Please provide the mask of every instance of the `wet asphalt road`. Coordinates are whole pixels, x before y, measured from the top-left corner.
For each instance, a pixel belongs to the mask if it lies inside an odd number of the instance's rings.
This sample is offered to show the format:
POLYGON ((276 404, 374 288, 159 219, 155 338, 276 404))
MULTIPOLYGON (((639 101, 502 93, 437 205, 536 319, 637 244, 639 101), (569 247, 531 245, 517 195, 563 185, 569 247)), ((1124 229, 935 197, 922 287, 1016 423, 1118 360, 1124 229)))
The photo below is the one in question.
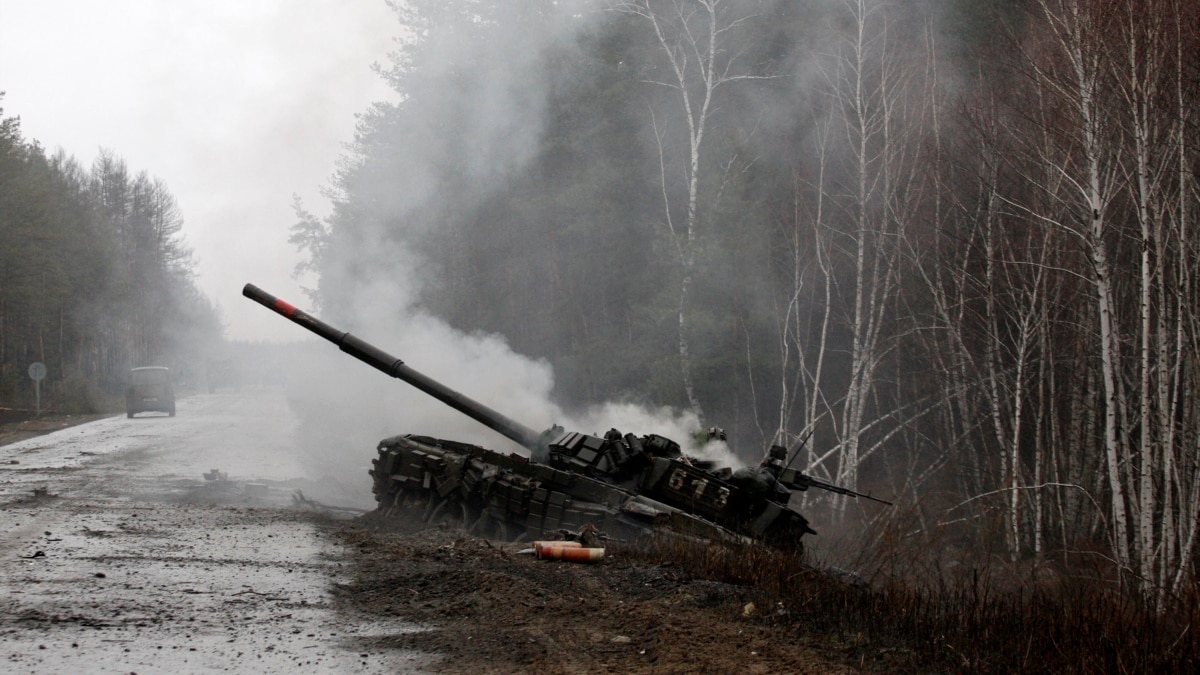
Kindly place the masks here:
POLYGON ((419 654, 372 654, 357 647, 357 639, 416 629, 400 622, 385 624, 336 613, 329 600, 329 587, 348 573, 340 546, 326 536, 310 510, 293 505, 295 489, 329 504, 369 507, 369 494, 326 494, 297 458, 291 431, 296 426, 281 391, 258 390, 241 393, 220 393, 179 399, 177 416, 113 417, 0 447, 0 672, 66 673, 319 672, 347 673, 414 672, 429 660, 419 654), (224 473, 224 481, 204 478, 213 468, 224 473))

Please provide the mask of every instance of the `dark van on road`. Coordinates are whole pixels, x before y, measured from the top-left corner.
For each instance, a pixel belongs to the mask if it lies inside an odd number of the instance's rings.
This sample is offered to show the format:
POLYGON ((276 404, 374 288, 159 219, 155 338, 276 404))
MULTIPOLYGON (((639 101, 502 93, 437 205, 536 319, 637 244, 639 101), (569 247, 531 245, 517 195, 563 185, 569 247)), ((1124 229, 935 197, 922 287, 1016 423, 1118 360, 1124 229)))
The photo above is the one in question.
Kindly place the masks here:
POLYGON ((170 417, 175 415, 175 396, 171 380, 169 369, 165 367, 138 367, 131 370, 130 383, 126 391, 127 417, 132 418, 136 413, 153 411, 166 412, 170 417))

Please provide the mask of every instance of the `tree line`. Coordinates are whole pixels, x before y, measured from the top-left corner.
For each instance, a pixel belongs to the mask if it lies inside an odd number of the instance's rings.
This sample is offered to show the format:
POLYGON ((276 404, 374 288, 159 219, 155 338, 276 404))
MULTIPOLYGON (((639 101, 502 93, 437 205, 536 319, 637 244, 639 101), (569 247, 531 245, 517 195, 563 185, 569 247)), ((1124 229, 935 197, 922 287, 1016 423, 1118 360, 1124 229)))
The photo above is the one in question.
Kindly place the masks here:
POLYGON ((69 412, 93 412, 111 409, 122 394, 130 368, 142 365, 173 365, 185 381, 195 375, 194 357, 220 339, 222 330, 216 309, 193 284, 190 252, 182 238, 183 217, 166 185, 145 172, 133 173, 116 153, 103 149, 88 170, 63 151, 50 155, 37 142, 23 138, 19 118, 4 116, 0 107, 0 408, 33 409, 34 393, 27 369, 36 361, 47 366, 41 392, 47 406, 69 412))
POLYGON ((579 405, 618 397, 691 409, 704 424, 721 425, 751 462, 772 442, 790 446, 803 469, 854 489, 893 492, 913 506, 922 530, 951 529, 1012 559, 1061 559, 1096 550, 1136 587, 1162 603, 1194 581, 1200 521, 1200 284, 1197 280, 1200 142, 1200 15, 1186 0, 1048 0, 893 3, 859 0, 807 3, 742 0, 609 0, 523 3, 411 2, 395 9, 409 36, 380 70, 400 99, 363 112, 355 142, 331 185, 333 215, 320 220, 302 210, 292 233, 320 278, 315 297, 334 313, 404 261, 400 249, 420 254, 423 302, 462 330, 501 333, 518 351, 551 361, 560 398, 579 405))

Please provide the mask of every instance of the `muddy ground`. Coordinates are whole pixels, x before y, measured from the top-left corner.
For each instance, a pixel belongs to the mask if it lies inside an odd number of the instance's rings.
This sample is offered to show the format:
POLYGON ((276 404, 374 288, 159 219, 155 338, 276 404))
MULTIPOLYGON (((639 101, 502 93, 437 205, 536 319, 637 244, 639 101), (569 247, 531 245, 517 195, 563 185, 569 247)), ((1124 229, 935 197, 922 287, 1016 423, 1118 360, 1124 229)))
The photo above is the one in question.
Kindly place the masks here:
POLYGON ((800 628, 778 619, 779 608, 765 607, 754 588, 692 578, 670 564, 643 564, 612 546, 600 563, 582 564, 537 559, 521 552, 527 546, 473 537, 452 526, 425 528, 406 522, 367 516, 345 524, 340 531, 354 562, 354 580, 337 586, 336 601, 351 609, 381 617, 403 617, 431 630, 363 639, 363 651, 396 649, 441 654, 435 671, 455 673, 495 672, 608 673, 839 673, 870 671, 851 647, 828 637, 806 637, 800 628))
MULTIPOLYGON (((793 673, 893 672, 896 665, 869 658, 845 636, 811 635, 749 587, 693 578, 674 565, 645 563, 614 545, 599 564, 580 564, 541 560, 519 552, 527 546, 469 536, 451 523, 427 527, 414 518, 380 520, 374 513, 355 517, 287 500, 289 483, 268 481, 273 499, 250 498, 233 475, 228 483, 203 481, 196 466, 176 467, 188 476, 155 475, 153 490, 124 474, 110 485, 135 485, 128 493, 103 498, 105 481, 90 480, 87 491, 53 482, 6 487, 27 496, 5 503, 6 517, 17 523, 5 531, 8 617, 0 621, 7 666, 14 672, 50 672, 86 664, 101 672, 155 672, 162 669, 281 672, 298 667, 308 672, 793 673)), ((87 418, 43 418, 38 426, 0 427, 0 443, 68 427, 87 418)), ((166 428, 188 419, 182 406, 179 418, 153 423, 109 419, 102 439, 166 428)), ((89 456, 82 465, 63 468, 72 476, 135 464, 139 459, 118 448, 101 462, 89 456)), ((258 481, 265 470, 249 467, 241 477, 258 481)), ((18 480, 28 468, 13 466, 5 475, 18 480)))

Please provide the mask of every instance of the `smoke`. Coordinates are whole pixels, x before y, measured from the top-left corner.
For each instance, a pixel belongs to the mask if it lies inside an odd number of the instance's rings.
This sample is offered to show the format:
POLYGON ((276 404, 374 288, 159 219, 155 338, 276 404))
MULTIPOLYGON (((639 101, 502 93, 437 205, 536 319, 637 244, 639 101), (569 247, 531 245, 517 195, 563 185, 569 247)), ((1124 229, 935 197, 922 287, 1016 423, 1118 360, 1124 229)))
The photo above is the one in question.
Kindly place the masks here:
POLYGON ((685 454, 723 466, 734 468, 742 466, 743 462, 723 440, 700 441, 701 423, 694 413, 667 407, 651 408, 631 403, 607 402, 595 406, 567 419, 566 428, 602 436, 608 429, 615 428, 623 432, 632 432, 639 436, 652 433, 675 440, 683 447, 685 454))
MULTIPOLYGON (((547 52, 568 53, 591 25, 582 2, 562 2, 532 10, 505 9, 494 17, 462 17, 472 3, 438 5, 438 16, 418 16, 401 7, 400 17, 412 23, 418 41, 400 48, 383 74, 400 90, 403 101, 391 112, 405 115, 404 155, 382 171, 377 167, 354 176, 368 182, 345 186, 373 196, 380 210, 359 216, 351 227, 336 228, 321 279, 321 318, 399 358, 409 366, 472 399, 540 432, 556 424, 570 430, 601 435, 611 428, 639 435, 654 433, 676 440, 690 452, 699 423, 693 414, 667 409, 652 410, 627 403, 606 403, 572 414, 553 402, 554 375, 547 361, 514 352, 500 335, 461 332, 422 307, 419 299, 426 284, 443 282, 445 271, 433 269, 406 243, 412 234, 436 227, 449 211, 482 201, 531 156, 541 136, 548 93, 547 52)), ((526 455, 515 443, 402 382, 395 381, 327 345, 320 343, 290 377, 289 399, 302 421, 303 454, 321 473, 349 486, 369 487, 366 473, 377 443, 386 436, 410 433, 453 439, 526 455)), ((735 465, 736 457, 720 442, 705 448, 715 461, 735 465)), ((369 134, 360 137, 360 147, 373 141, 369 134)))
MULTIPOLYGON (((515 353, 500 335, 463 333, 422 309, 412 294, 413 287, 398 278, 371 280, 361 294, 352 299, 348 313, 357 318, 350 332, 456 391, 539 432, 557 424, 569 430, 601 436, 611 428, 641 436, 652 433, 676 440, 688 455, 736 468, 742 463, 723 441, 697 443, 698 420, 693 413, 666 408, 652 409, 630 403, 608 402, 571 414, 552 401, 553 373, 548 362, 515 353)), ((342 484, 364 506, 369 501, 367 473, 376 444, 385 437, 408 433, 454 439, 501 451, 527 455, 526 449, 401 381, 396 381, 323 342, 309 344, 304 363, 289 375, 289 403, 301 420, 301 453, 318 474, 342 484)))
MULTIPOLYGON (((718 464, 737 466, 738 458, 722 443, 694 447, 701 422, 688 412, 664 408, 648 408, 624 401, 598 402, 587 410, 563 410, 553 399, 555 376, 548 361, 515 352, 501 335, 461 332, 420 304, 425 285, 446 283, 455 271, 434 268, 408 244, 496 195, 535 153, 546 126, 545 109, 556 82, 551 55, 571 55, 591 32, 607 3, 582 0, 531 3, 500 7, 459 0, 395 5, 406 39, 379 73, 400 95, 398 104, 383 104, 363 114, 354 156, 370 156, 371 167, 356 166, 353 155, 342 171, 343 183, 335 186, 334 235, 323 255, 318 316, 404 360, 411 367, 537 431, 556 423, 570 430, 601 435, 610 428, 639 435, 654 433, 674 439, 691 454, 711 453, 718 464), (348 193, 357 213, 339 215, 337 201, 348 193), (404 148, 401 157, 370 155, 372 147, 404 148), (371 126, 383 115, 403 119, 403 124, 371 126)), ((293 374, 292 403, 304 421, 307 454, 350 482, 366 486, 365 472, 378 440, 401 432, 441 436, 519 453, 515 444, 405 384, 387 378, 326 345, 316 345, 309 360, 293 374)), ((817 64, 835 49, 828 34, 837 3, 817 3, 794 10, 812 18, 811 41, 805 48, 788 47, 792 59, 778 75, 795 87, 744 91, 728 109, 746 111, 763 132, 750 144, 763 164, 785 167, 795 158, 779 157, 773 142, 801 117, 826 117, 812 95, 815 88, 829 85, 837 68, 817 64)))

